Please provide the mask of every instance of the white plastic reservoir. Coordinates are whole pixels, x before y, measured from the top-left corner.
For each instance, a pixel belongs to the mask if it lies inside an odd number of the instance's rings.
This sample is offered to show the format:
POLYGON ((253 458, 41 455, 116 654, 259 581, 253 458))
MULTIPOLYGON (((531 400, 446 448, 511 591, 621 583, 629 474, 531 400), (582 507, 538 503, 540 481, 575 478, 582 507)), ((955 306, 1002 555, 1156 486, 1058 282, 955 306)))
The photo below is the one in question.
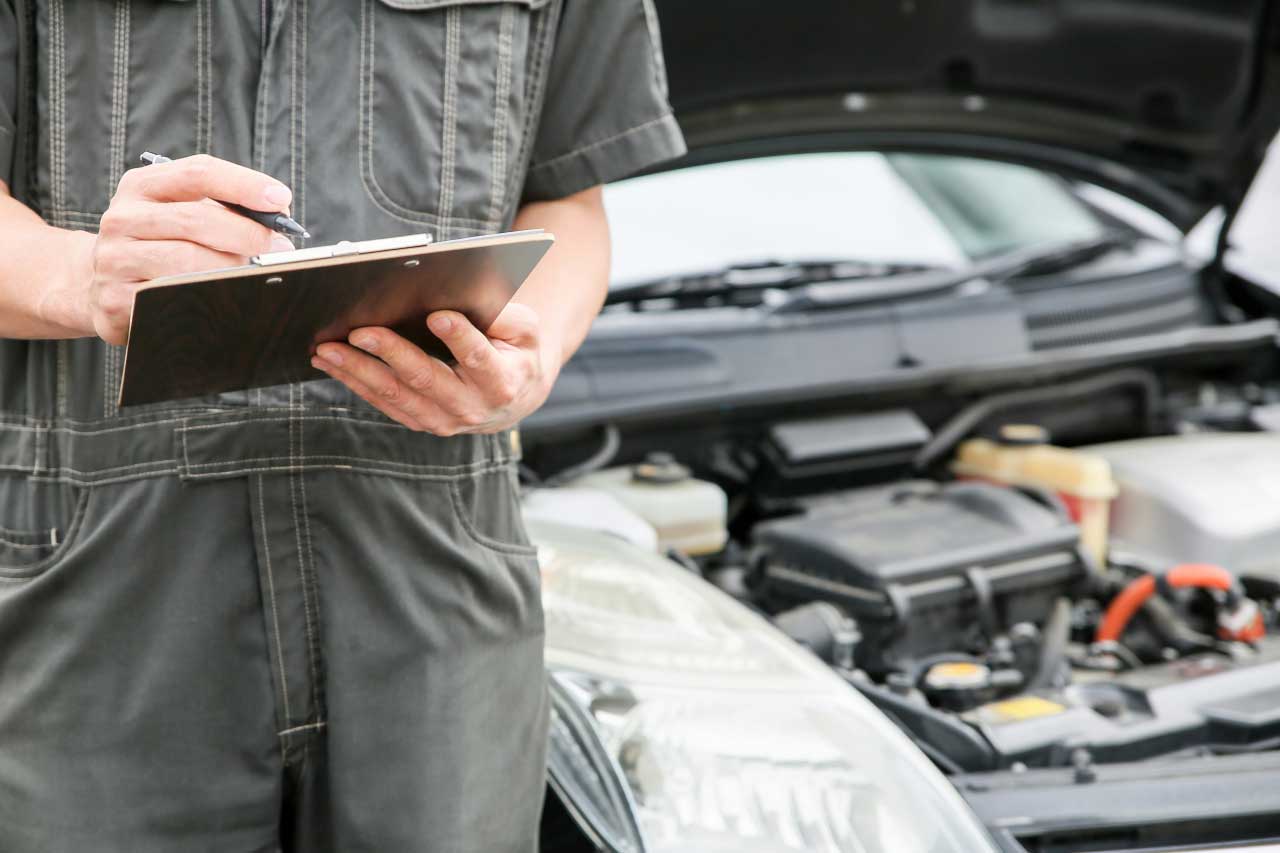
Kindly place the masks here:
POLYGON ((658 534, 660 549, 675 548, 692 556, 706 555, 722 550, 727 540, 727 495, 718 485, 692 477, 689 471, 665 454, 653 454, 643 463, 633 466, 611 468, 585 475, 571 482, 572 487, 597 489, 611 494, 620 502, 652 525, 658 534))

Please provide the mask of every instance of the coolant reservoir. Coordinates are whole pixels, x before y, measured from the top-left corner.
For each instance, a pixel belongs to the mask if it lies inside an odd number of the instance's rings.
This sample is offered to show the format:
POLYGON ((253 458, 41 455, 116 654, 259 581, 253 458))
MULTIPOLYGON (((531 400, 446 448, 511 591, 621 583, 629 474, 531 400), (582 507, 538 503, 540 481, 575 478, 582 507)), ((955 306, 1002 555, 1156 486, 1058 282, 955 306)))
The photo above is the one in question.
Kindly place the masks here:
POLYGON ((585 475, 573 481, 571 486, 595 489, 609 493, 655 528, 661 549, 674 548, 693 556, 710 554, 722 550, 727 540, 727 495, 718 485, 692 477, 688 469, 677 463, 668 454, 652 454, 645 462, 634 466, 611 468, 585 475))
POLYGON ((1085 549, 1100 565, 1105 564, 1110 504, 1118 492, 1107 460, 1095 454, 1050 445, 1044 429, 1028 425, 1007 425, 1001 429, 999 440, 973 439, 961 444, 952 467, 956 476, 976 478, 1007 485, 1045 489, 1055 492, 1061 497, 1081 529, 1081 541, 1085 549))

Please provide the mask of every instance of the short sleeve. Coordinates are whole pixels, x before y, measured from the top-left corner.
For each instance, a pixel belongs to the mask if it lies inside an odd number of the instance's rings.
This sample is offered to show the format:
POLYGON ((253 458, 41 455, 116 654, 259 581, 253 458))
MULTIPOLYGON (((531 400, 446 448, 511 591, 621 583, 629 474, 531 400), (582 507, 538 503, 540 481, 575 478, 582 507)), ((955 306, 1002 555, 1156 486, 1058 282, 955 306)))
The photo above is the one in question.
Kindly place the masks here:
POLYGON ((630 175, 648 166, 682 155, 687 149, 669 103, 658 22, 650 0, 565 0, 550 62, 545 98, 523 194, 524 201, 556 199, 630 175))
POLYGON ((12 185, 13 156, 15 147, 18 64, 17 24, 14 9, 10 0, 0 0, 0 179, 7 185, 12 185))

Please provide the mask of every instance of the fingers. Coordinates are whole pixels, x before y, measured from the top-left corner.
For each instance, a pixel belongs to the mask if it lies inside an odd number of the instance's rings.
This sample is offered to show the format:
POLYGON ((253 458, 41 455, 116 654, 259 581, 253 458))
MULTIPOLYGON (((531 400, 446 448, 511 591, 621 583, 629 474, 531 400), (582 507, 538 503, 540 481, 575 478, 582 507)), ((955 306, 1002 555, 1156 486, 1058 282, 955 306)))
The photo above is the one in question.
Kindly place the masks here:
POLYGON ((384 362, 409 389, 419 394, 429 394, 442 408, 458 414, 464 407, 468 390, 461 380, 446 364, 428 355, 415 345, 388 329, 381 327, 367 327, 354 330, 349 337, 350 343, 384 362))
POLYGON ((291 202, 291 192, 285 185, 265 174, 207 155, 196 155, 164 163, 136 168, 126 172, 117 193, 161 202, 192 201, 209 198, 236 203, 258 211, 283 211, 291 202))
POLYGON ((129 324, 134 294, 143 282, 135 281, 113 283, 108 287, 95 288, 91 291, 92 317, 95 333, 108 343, 114 345, 124 345, 127 341, 129 324))
POLYGON ((121 344, 125 342, 135 292, 143 282, 166 275, 189 273, 238 265, 246 262, 243 256, 214 250, 189 242, 177 240, 139 240, 100 238, 95 241, 93 253, 94 279, 91 283, 89 293, 95 331, 108 343, 121 344))
POLYGON ((408 388, 387 365, 351 347, 336 343, 326 343, 317 348, 317 356, 312 359, 312 366, 341 381, 356 394, 391 418, 413 429, 428 431, 440 435, 451 435, 460 431, 454 419, 425 397, 408 388))
POLYGON ((438 311, 428 316, 428 327, 448 348, 457 361, 459 374, 471 383, 482 387, 492 383, 500 377, 500 366, 497 352, 489 338, 479 330, 463 315, 454 311, 438 311))
POLYGON ((245 256, 215 250, 194 243, 178 240, 99 240, 95 252, 95 272, 102 280, 113 282, 144 281, 163 276, 189 273, 235 266, 245 263, 245 256))
POLYGON ((485 333, 490 339, 501 340, 516 346, 522 346, 536 343, 538 336, 538 317, 534 309, 521 303, 511 302, 504 309, 485 333))
POLYGON ((199 244, 215 251, 243 257, 292 248, 292 244, 284 237, 258 223, 230 211, 223 206, 205 201, 162 203, 144 200, 132 200, 112 206, 103 216, 98 233, 108 238, 122 237, 138 240, 177 240, 199 244))
POLYGON ((311 362, 312 366, 344 384, 358 396, 390 418, 412 429, 421 431, 425 429, 416 417, 388 400, 372 388, 349 372, 317 355, 311 362))

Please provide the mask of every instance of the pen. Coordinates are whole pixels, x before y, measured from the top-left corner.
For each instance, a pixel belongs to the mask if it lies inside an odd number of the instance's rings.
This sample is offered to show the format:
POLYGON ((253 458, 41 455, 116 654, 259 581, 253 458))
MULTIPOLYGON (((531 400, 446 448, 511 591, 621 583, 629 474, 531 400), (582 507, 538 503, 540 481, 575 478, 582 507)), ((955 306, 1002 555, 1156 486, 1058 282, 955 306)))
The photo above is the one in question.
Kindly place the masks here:
MULTIPOLYGON (((235 203, 214 199, 229 210, 257 222, 274 231, 290 237, 308 238, 311 236, 307 230, 292 218, 282 213, 257 211, 235 203)), ((145 152, 139 157, 143 162, 149 164, 158 164, 171 162, 171 158, 150 152, 145 152)))

